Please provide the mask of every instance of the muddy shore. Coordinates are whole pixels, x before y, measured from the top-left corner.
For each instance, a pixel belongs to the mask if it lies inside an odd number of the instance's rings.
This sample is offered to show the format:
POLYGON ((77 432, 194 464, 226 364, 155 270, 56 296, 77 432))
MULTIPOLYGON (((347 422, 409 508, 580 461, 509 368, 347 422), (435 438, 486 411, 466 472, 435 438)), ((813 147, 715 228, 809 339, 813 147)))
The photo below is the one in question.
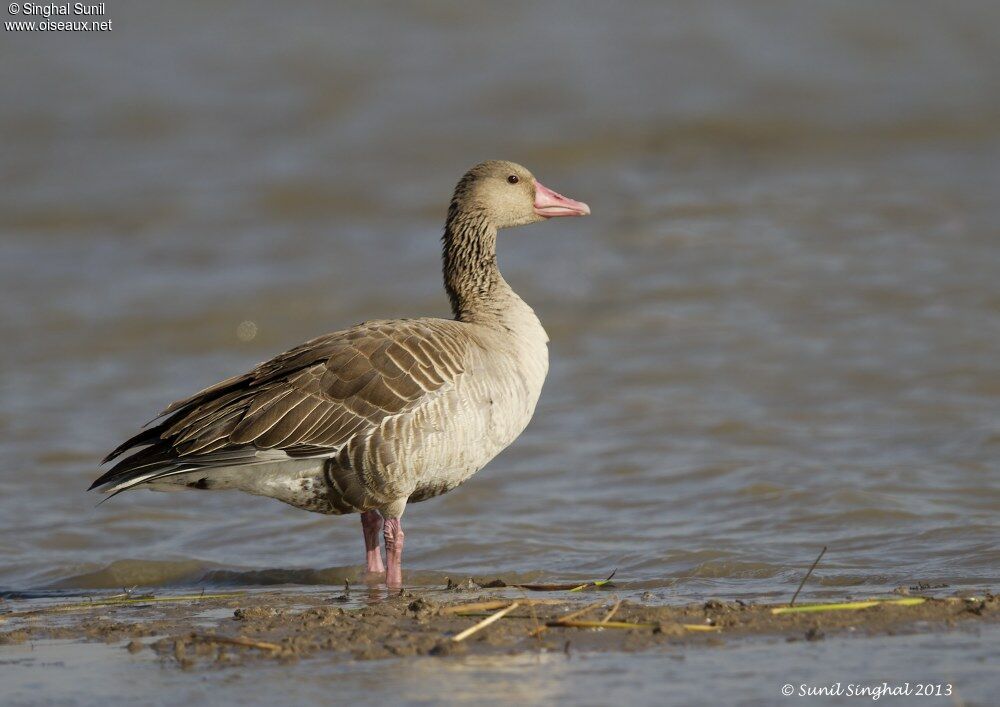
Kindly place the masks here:
POLYGON ((204 595, 200 597, 137 596, 27 608, 14 599, 0 606, 0 647, 43 639, 66 639, 84 642, 120 643, 129 652, 154 651, 165 663, 185 669, 239 665, 255 661, 286 661, 321 654, 332 660, 363 660, 413 656, 511 654, 546 651, 631 652, 697 645, 710 646, 756 639, 817 641, 833 635, 873 636, 946 630, 957 625, 1000 620, 1000 599, 994 593, 898 597, 864 608, 775 613, 779 606, 714 600, 682 606, 656 606, 617 600, 613 591, 523 593, 505 589, 464 592, 431 591, 392 593, 348 591, 329 596, 291 591, 204 595), (507 613, 460 641, 455 638, 503 609, 507 613))

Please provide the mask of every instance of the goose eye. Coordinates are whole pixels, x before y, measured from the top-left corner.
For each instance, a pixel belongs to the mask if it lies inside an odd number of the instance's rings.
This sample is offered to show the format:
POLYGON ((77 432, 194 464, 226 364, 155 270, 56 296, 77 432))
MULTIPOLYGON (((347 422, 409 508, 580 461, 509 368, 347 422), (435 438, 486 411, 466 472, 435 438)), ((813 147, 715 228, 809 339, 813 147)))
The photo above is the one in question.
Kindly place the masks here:
POLYGON ((515 175, 509 175, 507 178, 507 182, 511 184, 516 184, 519 182, 519 178, 515 175))

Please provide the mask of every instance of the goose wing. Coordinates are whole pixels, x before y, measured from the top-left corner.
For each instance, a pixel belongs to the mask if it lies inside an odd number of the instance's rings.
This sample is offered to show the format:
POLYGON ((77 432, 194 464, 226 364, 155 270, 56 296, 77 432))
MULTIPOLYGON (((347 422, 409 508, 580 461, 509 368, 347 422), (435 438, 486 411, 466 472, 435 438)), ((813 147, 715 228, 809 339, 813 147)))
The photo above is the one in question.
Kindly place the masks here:
POLYGON ((132 452, 94 482, 91 488, 118 491, 168 475, 211 466, 247 464, 288 456, 323 456, 333 454, 355 436, 373 432, 386 418, 408 413, 453 386, 467 367, 469 339, 461 330, 462 324, 451 320, 419 319, 371 322, 314 339, 259 365, 244 375, 230 378, 171 405, 161 414, 162 420, 118 446, 104 461, 132 452))

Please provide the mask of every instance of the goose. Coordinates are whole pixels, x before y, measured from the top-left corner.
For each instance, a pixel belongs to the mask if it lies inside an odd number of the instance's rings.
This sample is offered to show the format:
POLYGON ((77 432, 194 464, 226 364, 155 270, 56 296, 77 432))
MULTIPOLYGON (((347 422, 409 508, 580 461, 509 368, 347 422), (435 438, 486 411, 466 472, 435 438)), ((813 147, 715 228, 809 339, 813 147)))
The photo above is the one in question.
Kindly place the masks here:
POLYGON ((117 447, 101 463, 105 464, 128 452, 89 487, 113 496, 131 488, 237 490, 279 500, 303 510, 332 515, 360 513, 366 553, 365 574, 393 588, 402 587, 403 514, 407 504, 436 497, 461 485, 518 437, 532 418, 548 368, 547 335, 534 312, 503 279, 496 261, 497 231, 559 217, 590 215, 589 206, 545 188, 526 168, 512 162, 491 160, 475 165, 459 180, 450 204, 442 240, 444 284, 454 319, 424 318, 370 321, 308 341, 240 375, 229 378, 168 406, 147 427, 117 447), (379 534, 386 545, 383 564, 379 534))

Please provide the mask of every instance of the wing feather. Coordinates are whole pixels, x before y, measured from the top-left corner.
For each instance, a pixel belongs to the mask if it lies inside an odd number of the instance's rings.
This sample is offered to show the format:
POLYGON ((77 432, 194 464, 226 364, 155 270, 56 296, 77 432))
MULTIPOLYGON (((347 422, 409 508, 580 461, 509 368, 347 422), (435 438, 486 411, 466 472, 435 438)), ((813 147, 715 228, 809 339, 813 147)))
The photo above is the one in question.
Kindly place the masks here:
POLYGON ((284 416, 270 429, 256 440, 257 446, 265 448, 282 448, 287 445, 296 431, 322 403, 320 399, 312 397, 306 399, 284 416))
MULTIPOLYGON (((314 339, 257 366, 246 374, 224 380, 165 408, 165 419, 121 444, 106 460, 131 451, 92 485, 116 491, 188 468, 259 463, 263 449, 298 455, 332 456, 356 436, 373 434, 386 419, 419 411, 420 407, 454 384, 468 367, 469 339, 460 321, 424 319, 372 322, 314 339)), ((388 454, 380 449, 369 453, 388 454)))

